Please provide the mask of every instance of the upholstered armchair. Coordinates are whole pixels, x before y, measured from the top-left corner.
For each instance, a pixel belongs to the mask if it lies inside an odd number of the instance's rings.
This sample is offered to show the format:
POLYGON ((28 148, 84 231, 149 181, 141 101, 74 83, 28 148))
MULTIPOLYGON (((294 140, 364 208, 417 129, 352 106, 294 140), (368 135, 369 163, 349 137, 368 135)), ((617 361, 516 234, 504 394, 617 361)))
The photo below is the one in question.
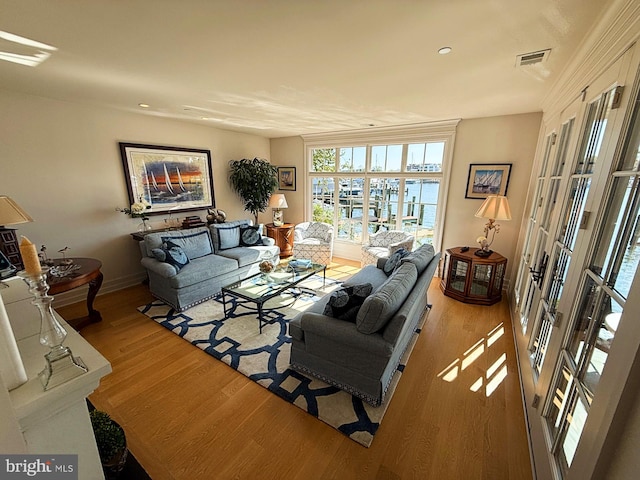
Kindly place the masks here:
POLYGON ((369 234, 369 243, 362 245, 362 249, 361 266, 372 264, 376 264, 379 258, 388 257, 392 255, 397 249, 403 248, 408 251, 412 251, 414 240, 413 236, 405 232, 397 230, 391 230, 389 231, 380 231, 374 234, 369 234))
POLYGON ((333 245, 333 227, 329 224, 318 222, 305 222, 296 225, 294 229, 294 242, 293 253, 295 258, 300 259, 309 259, 316 263, 328 265, 332 261, 333 245))

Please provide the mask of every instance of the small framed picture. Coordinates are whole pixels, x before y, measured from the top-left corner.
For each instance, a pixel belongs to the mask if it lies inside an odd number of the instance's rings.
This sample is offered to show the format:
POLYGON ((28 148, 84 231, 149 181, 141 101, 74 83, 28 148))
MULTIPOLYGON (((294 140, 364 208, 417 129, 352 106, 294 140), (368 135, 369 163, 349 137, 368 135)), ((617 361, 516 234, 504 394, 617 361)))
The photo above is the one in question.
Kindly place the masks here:
POLYGON ((278 180, 279 190, 285 190, 296 191, 296 167, 278 167, 278 180))
POLYGON ((478 199, 484 199, 491 195, 499 195, 504 196, 507 192, 512 164, 470 164, 465 198, 478 199))

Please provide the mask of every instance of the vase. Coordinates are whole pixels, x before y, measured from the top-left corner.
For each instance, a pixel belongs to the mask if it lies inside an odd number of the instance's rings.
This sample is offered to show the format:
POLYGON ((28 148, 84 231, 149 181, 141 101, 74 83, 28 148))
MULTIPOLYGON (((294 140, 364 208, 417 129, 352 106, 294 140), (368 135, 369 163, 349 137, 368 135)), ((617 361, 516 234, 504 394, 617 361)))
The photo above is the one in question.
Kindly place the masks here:
POLYGON ((148 219, 144 218, 143 218, 141 223, 138 226, 138 232, 147 232, 152 230, 152 228, 150 224, 148 223, 148 219))

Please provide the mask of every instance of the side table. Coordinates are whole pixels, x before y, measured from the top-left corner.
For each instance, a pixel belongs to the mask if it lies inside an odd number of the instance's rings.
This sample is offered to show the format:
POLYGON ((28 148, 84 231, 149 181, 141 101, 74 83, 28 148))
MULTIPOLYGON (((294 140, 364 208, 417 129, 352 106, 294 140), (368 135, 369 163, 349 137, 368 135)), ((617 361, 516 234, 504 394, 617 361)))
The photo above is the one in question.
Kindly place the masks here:
MULTIPOLYGON (((55 277, 48 275, 47 281, 50 287, 48 293, 53 296, 59 293, 67 292, 80 286, 88 284, 89 288, 87 295, 87 303, 88 315, 77 319, 67 320, 67 323, 77 330, 79 330, 91 323, 99 322, 102 318, 100 313, 93 308, 93 302, 103 282, 103 275, 100 269, 102 264, 99 260, 91 258, 72 258, 74 265, 79 265, 78 269, 63 277, 55 277)), ((57 258, 54 265, 60 265, 62 260, 57 258)))
POLYGON ((474 255, 478 248, 471 248, 463 253, 460 246, 446 250, 444 262, 443 276, 441 282, 441 289, 445 295, 466 303, 485 305, 491 305, 500 301, 502 297, 502 286, 507 263, 507 259, 495 251, 488 257, 484 258, 474 255))
POLYGON ((286 223, 281 226, 276 226, 273 224, 266 224, 267 236, 274 239, 276 244, 280 249, 280 258, 288 257, 293 254, 294 234, 294 224, 286 223))

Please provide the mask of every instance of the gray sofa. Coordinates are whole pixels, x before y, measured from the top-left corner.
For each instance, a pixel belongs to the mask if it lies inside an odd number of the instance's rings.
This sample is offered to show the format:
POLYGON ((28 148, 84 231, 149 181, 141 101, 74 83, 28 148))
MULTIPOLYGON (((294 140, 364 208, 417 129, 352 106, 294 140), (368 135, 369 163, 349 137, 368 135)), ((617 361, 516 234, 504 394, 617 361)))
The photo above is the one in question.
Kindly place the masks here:
POLYGON ((289 324, 289 330, 292 341, 290 361, 292 368, 306 374, 310 374, 361 398, 375 407, 382 403, 394 373, 427 306, 427 291, 440 259, 440 253, 435 254, 432 246, 424 245, 399 261, 399 265, 389 277, 382 271, 387 259, 380 259, 376 265, 367 265, 344 284, 345 287, 370 283, 374 289, 357 311, 356 322, 334 318, 323 313, 332 294, 327 294, 322 300, 295 317, 289 324))
POLYGON ((144 240, 139 242, 142 255, 141 264, 147 270, 150 290, 153 295, 178 311, 182 311, 207 300, 218 294, 223 286, 259 272, 259 263, 265 259, 278 264, 280 250, 273 239, 261 236, 262 226, 252 227, 250 220, 241 220, 203 227, 172 231, 155 232, 145 235, 144 240), (164 258, 172 254, 166 251, 168 245, 173 247, 174 258, 164 258))

